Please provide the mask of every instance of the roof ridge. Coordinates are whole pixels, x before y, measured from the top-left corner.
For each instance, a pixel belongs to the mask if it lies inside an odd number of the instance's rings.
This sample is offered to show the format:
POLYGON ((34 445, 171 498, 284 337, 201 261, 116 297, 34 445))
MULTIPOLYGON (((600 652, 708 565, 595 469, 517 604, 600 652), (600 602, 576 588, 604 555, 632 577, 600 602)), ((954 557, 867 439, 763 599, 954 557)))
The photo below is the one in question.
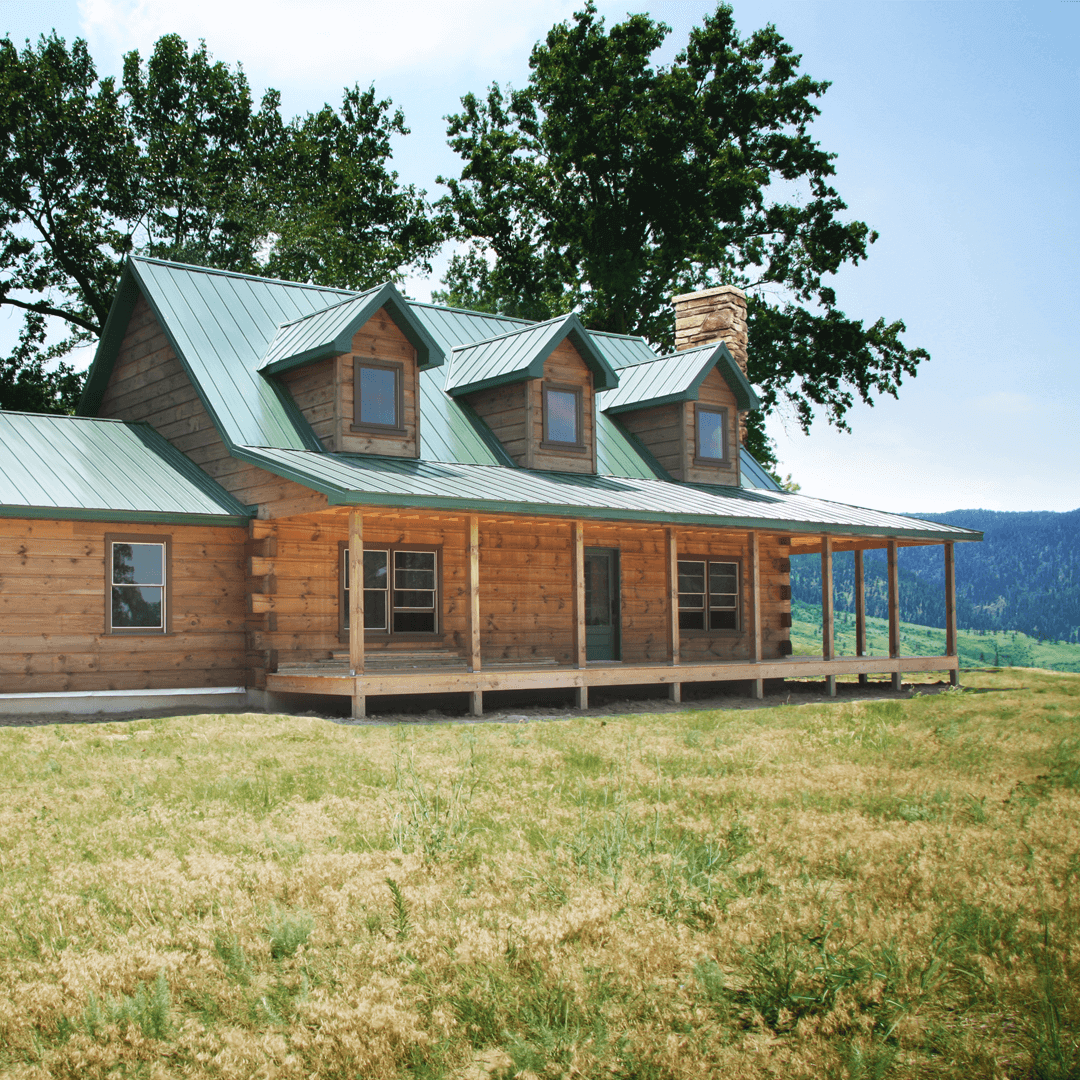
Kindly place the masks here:
POLYGON ((518 329, 473 342, 469 342, 452 348, 452 353, 494 342, 522 332, 556 324, 569 318, 576 313, 569 314, 540 322, 530 323, 518 329))
POLYGON ((406 297, 407 303, 414 307, 424 307, 436 310, 454 312, 519 323, 526 325, 537 325, 533 321, 516 317, 494 313, 484 312, 457 306, 436 304, 437 303, 413 300, 406 297))
POLYGON ((153 257, 138 255, 129 255, 128 260, 215 275, 273 284, 284 285, 291 287, 344 294, 347 298, 363 294, 361 292, 334 287, 267 277, 263 275, 253 274, 177 262, 153 257))
POLYGON ((378 292, 385 288, 385 284, 364 291, 351 294, 325 307, 287 321, 277 324, 276 332, 280 332, 286 328, 327 313, 340 306, 344 306, 357 300, 378 292))

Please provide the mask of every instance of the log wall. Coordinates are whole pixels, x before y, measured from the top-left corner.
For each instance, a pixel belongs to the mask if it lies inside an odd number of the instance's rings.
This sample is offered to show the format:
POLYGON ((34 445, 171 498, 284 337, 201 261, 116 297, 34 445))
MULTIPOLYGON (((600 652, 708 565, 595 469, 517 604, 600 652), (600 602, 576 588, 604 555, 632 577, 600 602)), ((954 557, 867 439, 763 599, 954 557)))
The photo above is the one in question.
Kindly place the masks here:
POLYGON ((244 559, 247 536, 243 528, 35 520, 0 518, 0 693, 31 693, 245 685, 249 676, 245 628, 244 559), (105 634, 108 596, 105 577, 105 533, 171 536, 171 634, 105 634))

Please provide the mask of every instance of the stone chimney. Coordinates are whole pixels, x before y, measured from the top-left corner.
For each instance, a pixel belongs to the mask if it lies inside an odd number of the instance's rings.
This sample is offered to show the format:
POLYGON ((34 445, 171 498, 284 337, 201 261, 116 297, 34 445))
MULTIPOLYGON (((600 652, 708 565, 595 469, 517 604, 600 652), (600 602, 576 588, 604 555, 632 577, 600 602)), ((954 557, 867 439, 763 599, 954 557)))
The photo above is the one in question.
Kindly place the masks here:
POLYGON ((675 296, 673 300, 676 318, 675 346, 679 351, 710 343, 723 341, 745 374, 747 370, 747 312, 746 295, 741 289, 729 285, 675 296))

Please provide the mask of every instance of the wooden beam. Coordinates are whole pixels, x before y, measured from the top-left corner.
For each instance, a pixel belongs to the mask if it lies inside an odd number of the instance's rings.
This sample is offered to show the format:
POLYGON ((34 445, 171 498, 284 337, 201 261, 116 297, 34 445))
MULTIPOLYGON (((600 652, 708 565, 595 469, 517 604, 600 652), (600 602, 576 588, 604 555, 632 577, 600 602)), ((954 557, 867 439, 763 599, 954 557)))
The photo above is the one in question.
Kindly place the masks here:
POLYGON ((468 517, 467 538, 467 580, 468 602, 467 618, 468 630, 468 654, 467 661, 470 671, 480 671, 482 666, 480 640, 481 623, 480 618, 479 551, 478 518, 475 514, 468 517))
POLYGON ((681 644, 678 603, 678 551, 676 534, 674 528, 666 528, 666 570, 668 601, 668 643, 670 663, 677 666, 680 662, 681 644))
POLYGON ((584 529, 582 520, 574 520, 571 526, 572 548, 572 569, 573 577, 572 584, 573 606, 573 648, 574 666, 579 669, 587 667, 585 616, 584 545, 584 529))
MULTIPOLYGON (((750 659, 754 662, 759 662, 762 658, 761 592, 760 585, 760 555, 758 534, 751 530, 748 534, 750 601, 750 659)), ((763 679, 751 680, 751 697, 758 700, 763 699, 763 679)))
MULTIPOLYGON (((822 536, 821 547, 822 615, 822 630, 823 660, 834 660, 834 598, 832 548, 832 539, 828 534, 822 536)), ((829 696, 836 696, 835 676, 826 676, 826 691, 829 696)))
MULTIPOLYGON (((888 623, 889 639, 889 658, 897 658, 900 654, 899 598, 897 544, 895 540, 889 540, 887 547, 888 623)), ((902 685, 902 674, 895 670, 892 674, 892 688, 899 691, 902 685)))
MULTIPOLYGON (((946 636, 945 652, 947 656, 957 656, 957 620, 955 586, 955 544, 947 541, 944 545, 944 553, 946 636)), ((950 670, 950 683, 955 686, 959 686, 959 666, 950 670)))
MULTIPOLYGON (((855 550, 854 555, 854 595, 855 617, 855 640, 856 656, 865 656, 867 640, 866 629, 865 594, 864 555, 862 550, 855 550)), ((868 684, 868 677, 864 672, 858 675, 859 685, 864 686, 868 684)))
POLYGON ((351 509, 349 516, 348 560, 349 572, 349 668, 354 680, 352 699, 352 714, 354 718, 363 718, 366 713, 366 704, 362 684, 364 666, 363 517, 361 509, 351 509))

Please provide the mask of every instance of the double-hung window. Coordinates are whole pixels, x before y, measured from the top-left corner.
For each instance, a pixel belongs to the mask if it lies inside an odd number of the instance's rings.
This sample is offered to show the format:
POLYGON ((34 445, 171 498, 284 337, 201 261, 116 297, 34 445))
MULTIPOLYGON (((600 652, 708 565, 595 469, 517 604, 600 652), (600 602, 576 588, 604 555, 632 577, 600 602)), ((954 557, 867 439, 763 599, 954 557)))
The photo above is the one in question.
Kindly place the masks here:
MULTIPOLYGON (((439 580, 438 551, 397 547, 383 548, 364 548, 364 632, 378 634, 435 634, 439 628, 438 612, 439 580)), ((348 630, 350 588, 348 546, 344 542, 341 546, 341 611, 340 624, 343 632, 348 630)))
POLYGON ((404 427, 403 388, 404 365, 395 362, 368 360, 357 357, 354 361, 354 406, 353 429, 396 433, 402 431, 404 427))
POLYGON ((678 560, 678 596, 680 629, 706 631, 739 629, 739 563, 704 560, 678 560))
POLYGON ((168 628, 170 537, 126 536, 106 535, 106 583, 107 587, 106 628, 108 633, 166 633, 168 628))

